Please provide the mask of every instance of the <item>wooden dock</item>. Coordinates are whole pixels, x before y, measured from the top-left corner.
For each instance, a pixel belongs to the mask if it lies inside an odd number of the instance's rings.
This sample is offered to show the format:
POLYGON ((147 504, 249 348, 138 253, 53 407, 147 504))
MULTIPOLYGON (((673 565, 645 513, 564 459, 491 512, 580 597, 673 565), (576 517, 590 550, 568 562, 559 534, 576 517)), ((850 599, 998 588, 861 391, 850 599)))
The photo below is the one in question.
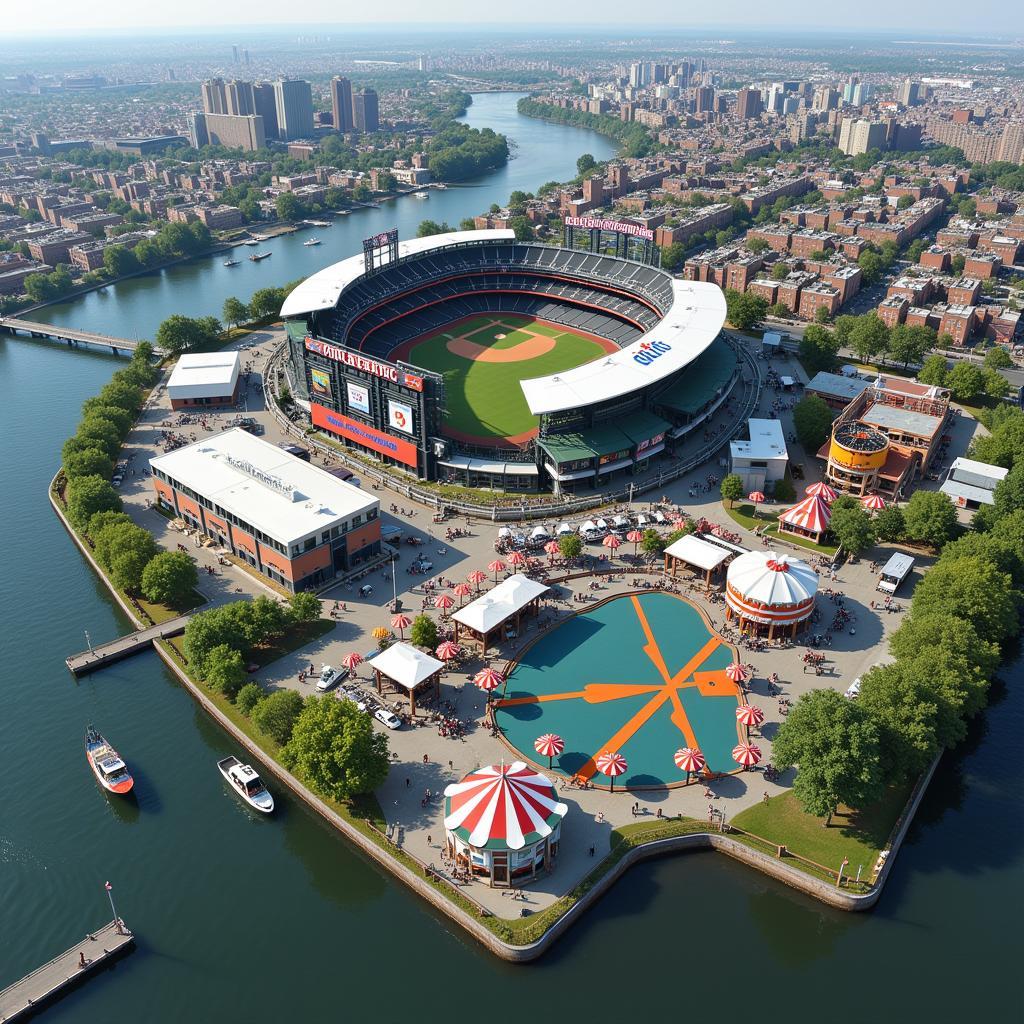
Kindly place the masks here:
POLYGON ((173 619, 139 630, 103 644, 96 645, 90 649, 66 657, 67 668, 76 676, 83 675, 151 647, 154 641, 179 635, 183 633, 192 614, 188 613, 173 619))
POLYGON ((116 921, 111 921, 63 953, 0 992, 0 1024, 27 1018, 59 994, 96 975, 100 969, 126 953, 134 946, 134 936, 125 928, 119 932, 116 921))

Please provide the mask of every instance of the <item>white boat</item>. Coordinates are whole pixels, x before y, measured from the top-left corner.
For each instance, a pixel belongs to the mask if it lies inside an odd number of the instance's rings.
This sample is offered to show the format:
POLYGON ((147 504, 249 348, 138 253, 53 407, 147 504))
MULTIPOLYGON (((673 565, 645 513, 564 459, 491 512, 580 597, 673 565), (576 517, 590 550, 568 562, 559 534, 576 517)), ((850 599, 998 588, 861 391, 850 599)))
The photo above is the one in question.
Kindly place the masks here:
POLYGON ((302 244, 307 247, 321 245, 321 240, 317 237, 313 237, 303 242, 302 244))
POLYGON ((237 757, 229 756, 217 762, 219 771, 234 791, 252 808, 262 813, 271 813, 274 809, 274 800, 263 784, 259 776, 251 766, 242 764, 237 757))
POLYGON ((255 246, 259 244, 259 240, 255 238, 249 238, 251 239, 244 240, 242 244, 249 246, 255 246))
POLYGON ((424 191, 419 191, 414 193, 415 198, 419 199, 424 200, 429 198, 429 194, 424 191))
POLYGON ((438 183, 434 185, 434 187, 441 190, 446 190, 448 186, 442 183, 438 183))
POLYGON ((223 262, 224 267, 231 267, 239 265, 240 261, 238 260, 230 259, 223 262))

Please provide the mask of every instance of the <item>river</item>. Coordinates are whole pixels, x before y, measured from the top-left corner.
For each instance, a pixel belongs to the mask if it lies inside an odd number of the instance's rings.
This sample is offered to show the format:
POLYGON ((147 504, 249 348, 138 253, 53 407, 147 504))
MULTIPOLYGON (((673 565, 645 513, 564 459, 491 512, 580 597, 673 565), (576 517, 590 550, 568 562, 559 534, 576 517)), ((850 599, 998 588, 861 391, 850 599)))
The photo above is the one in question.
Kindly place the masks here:
MULTIPOLYGON (((965 746, 942 763, 876 912, 860 916, 831 910, 721 856, 697 853, 637 867, 538 964, 515 968, 494 960, 276 787, 280 811, 270 820, 254 820, 223 787, 214 762, 233 746, 151 653, 74 682, 61 663, 68 652, 130 628, 49 509, 45 490, 82 400, 97 391, 119 364, 115 358, 26 340, 0 339, 0 379, 3 383, 0 512, 6 538, 0 585, 4 788, 0 800, 0 986, 16 979, 110 916, 102 882, 111 879, 119 912, 139 934, 139 951, 45 1012, 50 1024, 105 1020, 262 1022, 377 1019, 386 1022, 483 1018, 501 1024, 541 1015, 605 1023, 628 1015, 703 1017, 749 1012, 766 1021, 952 1020, 965 1013, 984 1019, 1021 1016, 1015 912, 1024 898, 1019 739, 1024 721, 1024 675, 1018 662, 965 746), (106 799, 83 763, 83 729, 92 721, 127 754, 138 779, 138 805, 106 799)), ((533 160, 522 135, 517 165, 533 160)), ((535 187, 552 173, 514 182, 535 187)), ((581 145, 574 142, 562 162, 571 164, 581 145)), ((540 139, 552 128, 531 122, 540 139)))
POLYGON ((239 246, 229 255, 241 261, 236 267, 224 267, 228 253, 194 260, 118 283, 69 302, 55 304, 32 314, 35 319, 121 337, 152 339, 159 322, 174 313, 220 316, 224 300, 232 295, 246 302, 258 288, 280 285, 311 274, 329 264, 361 251, 362 238, 397 227, 400 239, 414 238, 421 220, 429 219, 456 227, 463 218, 483 213, 494 203, 505 204, 513 190, 533 191, 549 180, 568 180, 576 175, 576 157, 588 151, 598 160, 610 159, 616 151, 615 142, 592 131, 542 122, 519 115, 515 104, 521 94, 489 93, 476 95, 464 119, 473 128, 491 127, 514 142, 512 157, 505 166, 478 179, 442 191, 429 189, 427 201, 406 196, 386 201, 378 208, 362 209, 334 219, 332 227, 307 229, 273 238, 258 248, 275 254, 271 258, 253 264, 247 257, 256 250, 239 246), (315 235, 323 241, 318 247, 302 244, 315 235))

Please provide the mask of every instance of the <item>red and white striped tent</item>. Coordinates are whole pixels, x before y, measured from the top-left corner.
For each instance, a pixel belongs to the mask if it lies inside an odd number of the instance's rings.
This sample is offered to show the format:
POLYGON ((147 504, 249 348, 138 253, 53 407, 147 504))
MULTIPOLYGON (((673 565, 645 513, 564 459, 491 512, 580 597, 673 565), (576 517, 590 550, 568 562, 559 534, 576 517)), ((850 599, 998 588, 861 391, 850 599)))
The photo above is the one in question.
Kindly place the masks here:
POLYGON ((550 769, 553 757, 561 754, 564 750, 564 742, 562 738, 556 734, 548 733, 537 738, 534 743, 534 747, 537 753, 548 758, 550 769))
POLYGON ((759 727, 764 721, 765 717, 763 711, 755 706, 745 704, 737 707, 736 712, 736 717, 740 724, 749 727, 759 727))
POLYGON ((695 748, 684 748, 676 751, 673 758, 676 765, 680 770, 686 772, 687 776, 693 773, 698 773, 704 770, 706 762, 705 757, 699 749, 695 748))
POLYGON ((490 876, 492 884, 509 884, 513 874, 536 874, 537 866, 549 866, 560 836, 560 825, 569 807, 558 800, 556 789, 549 779, 520 760, 507 765, 480 767, 445 789, 444 823, 449 850, 455 856, 464 859, 475 872, 490 876))
POLYGON ((783 513, 779 518, 778 525, 780 533, 785 532, 806 536, 819 541, 828 529, 831 517, 831 508, 822 496, 815 494, 808 497, 783 513))
POLYGON ((826 483, 819 481, 808 486, 805 490, 805 494, 809 496, 821 497, 825 501, 830 504, 835 501, 837 495, 835 490, 826 483))
POLYGON ((443 641, 437 648, 435 652, 436 656, 446 662, 457 658, 461 653, 461 648, 456 644, 450 641, 443 641))
POLYGON ((861 498, 861 504, 863 508, 869 511, 880 511, 886 509, 886 503, 884 498, 880 495, 876 493, 870 493, 861 498))
POLYGON ((728 665, 724 671, 727 678, 734 682, 742 682, 746 677, 746 669, 739 663, 733 662, 728 665))
POLYGON ((756 765, 761 759, 761 752, 760 748, 753 744, 747 743, 740 743, 733 749, 732 756, 735 761, 743 767, 746 768, 756 765))

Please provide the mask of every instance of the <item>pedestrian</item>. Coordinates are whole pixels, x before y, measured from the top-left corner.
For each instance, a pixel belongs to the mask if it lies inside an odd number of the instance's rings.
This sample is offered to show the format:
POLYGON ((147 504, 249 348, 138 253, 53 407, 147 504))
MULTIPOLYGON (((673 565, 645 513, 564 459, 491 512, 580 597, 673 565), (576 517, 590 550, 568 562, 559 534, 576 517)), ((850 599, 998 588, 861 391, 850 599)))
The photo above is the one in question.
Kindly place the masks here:
POLYGON ((427 837, 427 842, 428 848, 432 846, 432 837, 429 833, 427 837))
POLYGON ((595 854, 595 846, 591 845, 589 849, 589 856, 594 858, 595 854))
POLYGON ((449 758, 448 764, 449 770, 453 770, 453 761, 449 758))
POLYGON ((426 764, 429 762, 429 758, 428 754, 425 753, 422 758, 423 763, 426 764))
POLYGON ((84 956, 84 952, 80 951, 79 967, 83 968, 87 966, 87 963, 84 956))
POLYGON ((411 784, 411 780, 407 777, 405 780, 405 785, 407 789, 410 788, 411 784))

